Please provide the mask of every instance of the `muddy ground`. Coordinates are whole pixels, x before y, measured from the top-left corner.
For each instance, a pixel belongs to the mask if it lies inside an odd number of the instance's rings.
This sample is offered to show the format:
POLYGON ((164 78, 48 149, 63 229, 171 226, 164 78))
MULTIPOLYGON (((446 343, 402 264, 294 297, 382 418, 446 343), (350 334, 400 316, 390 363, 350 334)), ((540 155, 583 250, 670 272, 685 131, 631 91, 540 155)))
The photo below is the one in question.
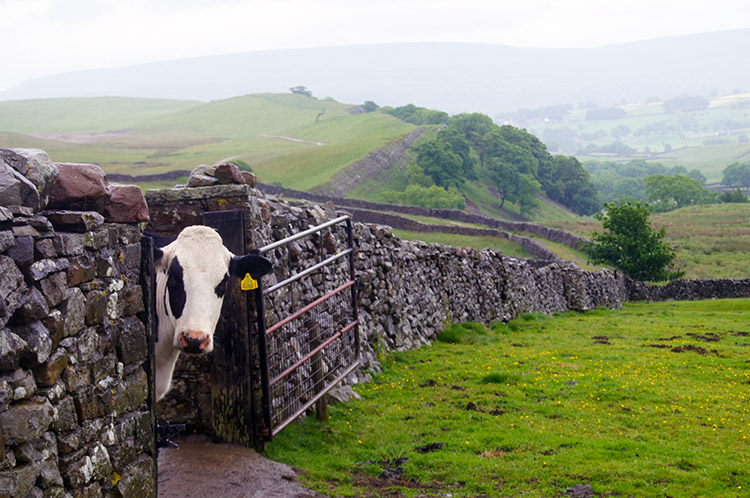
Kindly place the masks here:
POLYGON ((322 496, 299 485, 295 471, 287 465, 266 459, 251 449, 236 445, 212 443, 209 438, 201 435, 194 435, 174 440, 180 448, 164 448, 159 451, 158 466, 158 498, 317 498, 322 496))

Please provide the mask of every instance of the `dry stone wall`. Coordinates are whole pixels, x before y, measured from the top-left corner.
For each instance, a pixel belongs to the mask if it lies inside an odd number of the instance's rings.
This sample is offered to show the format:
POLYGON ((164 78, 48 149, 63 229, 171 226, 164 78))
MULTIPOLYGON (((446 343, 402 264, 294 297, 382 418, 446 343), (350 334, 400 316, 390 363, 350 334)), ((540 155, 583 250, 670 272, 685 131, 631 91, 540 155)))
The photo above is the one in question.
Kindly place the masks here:
MULTIPOLYGON (((153 419, 149 407, 149 385, 147 371, 148 342, 145 322, 143 292, 140 284, 141 230, 137 222, 112 223, 102 213, 90 211, 45 210, 49 198, 65 201, 55 187, 58 176, 66 174, 40 150, 0 150, 0 236, 0 497, 156 497, 156 457, 153 419)), ((105 213, 110 201, 101 198, 100 210, 105 213)), ((96 180, 110 194, 116 190, 96 180)))
MULTIPOLYGON (((492 250, 479 250, 400 240, 387 225, 354 223, 356 252, 355 267, 359 292, 359 323, 363 347, 363 371, 378 370, 377 349, 408 350, 430 342, 446 323, 471 320, 487 323, 511 319, 525 312, 539 311, 548 313, 602 307, 619 308, 626 296, 625 279, 612 271, 591 272, 580 270, 571 263, 514 259, 492 250)), ((260 247, 341 215, 331 203, 322 204, 286 202, 245 185, 226 185, 195 188, 183 188, 149 191, 146 195, 151 215, 149 230, 175 235, 186 225, 201 223, 202 212, 242 208, 246 214, 246 229, 252 247, 260 247)), ((194 429, 211 431, 209 382, 210 361, 182 356, 179 361, 172 391, 158 409, 161 416, 174 422, 188 422, 194 429)), ((264 278, 267 287, 289 275, 290 261, 286 253, 276 261, 274 273, 264 278)), ((292 263, 301 269, 315 262, 311 257, 319 252, 313 248, 302 250, 292 248, 292 263)), ((312 245, 334 244, 322 237, 312 241, 312 245)), ((361 372, 348 381, 356 382, 367 378, 367 374, 361 372)), ((333 236, 342 239, 344 233, 337 232, 333 236)))

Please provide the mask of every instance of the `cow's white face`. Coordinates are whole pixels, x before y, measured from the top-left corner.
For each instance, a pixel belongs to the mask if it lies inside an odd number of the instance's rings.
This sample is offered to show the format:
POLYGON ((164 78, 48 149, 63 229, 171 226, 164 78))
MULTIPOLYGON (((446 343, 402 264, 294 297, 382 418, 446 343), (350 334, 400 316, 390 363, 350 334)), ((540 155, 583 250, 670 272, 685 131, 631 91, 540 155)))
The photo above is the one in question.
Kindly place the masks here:
POLYGON ((182 231, 177 240, 162 249, 163 255, 158 262, 157 271, 166 272, 166 287, 164 297, 164 306, 166 318, 174 323, 174 335, 170 339, 174 348, 187 353, 196 354, 209 353, 213 348, 213 333, 219 317, 229 277, 228 273, 232 254, 224 246, 220 237, 213 229, 203 226, 192 226, 182 231))
POLYGON ((155 249, 154 261, 157 274, 157 293, 158 340, 156 344, 156 371, 157 399, 161 398, 169 388, 172 374, 178 353, 203 354, 213 350, 213 337, 231 275, 242 277, 248 273, 257 280, 271 269, 271 262, 258 255, 235 256, 223 245, 221 237, 211 228, 204 226, 192 226, 184 229, 175 241, 159 249, 155 249))

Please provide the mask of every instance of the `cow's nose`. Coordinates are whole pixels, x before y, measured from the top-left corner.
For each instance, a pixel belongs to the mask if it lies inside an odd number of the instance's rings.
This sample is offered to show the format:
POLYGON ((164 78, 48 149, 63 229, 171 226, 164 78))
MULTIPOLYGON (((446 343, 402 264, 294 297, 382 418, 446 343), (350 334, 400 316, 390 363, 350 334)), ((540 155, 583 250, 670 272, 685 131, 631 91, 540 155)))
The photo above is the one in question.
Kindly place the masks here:
POLYGON ((182 350, 187 353, 198 354, 205 352, 209 344, 210 340, 209 336, 201 332, 195 331, 188 331, 180 333, 179 343, 182 350))

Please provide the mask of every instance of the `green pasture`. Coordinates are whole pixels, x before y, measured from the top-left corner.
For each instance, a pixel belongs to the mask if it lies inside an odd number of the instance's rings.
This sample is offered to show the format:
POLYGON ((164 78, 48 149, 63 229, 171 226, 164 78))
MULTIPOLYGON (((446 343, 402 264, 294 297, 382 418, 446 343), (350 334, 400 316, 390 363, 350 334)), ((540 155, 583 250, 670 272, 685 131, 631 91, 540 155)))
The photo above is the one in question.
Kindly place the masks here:
POLYGON ((677 113, 666 113, 661 103, 635 104, 620 106, 628 112, 622 119, 585 120, 586 111, 582 110, 571 112, 564 122, 536 123, 529 125, 529 131, 544 140, 546 135, 554 142, 561 142, 565 154, 574 155, 580 160, 617 161, 626 162, 635 158, 662 163, 667 166, 684 165, 688 170, 698 169, 706 176, 709 182, 720 181, 723 169, 732 162, 747 160, 750 155, 750 144, 746 141, 750 133, 750 119, 746 108, 731 106, 735 103, 746 103, 750 98, 749 94, 715 97, 708 109, 677 113), (610 153, 576 153, 590 143, 599 146, 610 144, 618 141, 637 150, 636 155, 621 155, 610 153), (563 140, 551 138, 562 129, 574 132, 578 136, 563 140), (617 126, 627 126, 631 132, 621 137, 614 136, 613 131, 617 126), (726 143, 710 144, 711 141, 721 141, 726 143), (590 138, 597 133, 601 134, 599 138, 590 138), (667 145, 671 146, 671 151, 664 151, 667 145))
POLYGON ((500 251, 505 255, 518 258, 528 258, 529 256, 521 246, 507 239, 501 237, 485 236, 474 236, 454 234, 439 232, 417 232, 398 229, 393 229, 394 235, 404 240, 418 240, 426 242, 443 244, 455 247, 470 247, 479 250, 487 248, 500 251))
POLYGON ((261 181, 268 183, 278 182, 288 187, 305 190, 324 184, 342 169, 388 143, 400 138, 416 128, 389 115, 377 113, 351 115, 347 111, 351 106, 328 100, 319 100, 291 94, 257 94, 206 103, 148 99, 107 98, 85 99, 60 99, 0 102, 0 147, 38 147, 48 152, 53 160, 60 162, 90 162, 101 165, 106 172, 138 175, 151 174, 177 169, 192 169, 200 164, 212 164, 225 158, 239 158, 251 165, 261 181))
POLYGON ((267 455, 301 470, 303 483, 327 496, 383 497, 518 497, 606 496, 661 497, 747 497, 750 487, 750 373, 748 351, 750 344, 750 299, 626 304, 622 310, 603 310, 555 315, 526 314, 505 325, 454 324, 439 334, 433 344, 408 353, 391 353, 383 360, 383 370, 369 382, 354 386, 361 399, 329 407, 330 421, 322 422, 311 416, 287 428, 267 447, 267 455))
POLYGON ((686 278, 750 278, 750 204, 715 204, 717 205, 694 206, 652 216, 653 226, 665 228, 668 241, 675 247, 677 256, 676 263, 687 271, 686 278))

